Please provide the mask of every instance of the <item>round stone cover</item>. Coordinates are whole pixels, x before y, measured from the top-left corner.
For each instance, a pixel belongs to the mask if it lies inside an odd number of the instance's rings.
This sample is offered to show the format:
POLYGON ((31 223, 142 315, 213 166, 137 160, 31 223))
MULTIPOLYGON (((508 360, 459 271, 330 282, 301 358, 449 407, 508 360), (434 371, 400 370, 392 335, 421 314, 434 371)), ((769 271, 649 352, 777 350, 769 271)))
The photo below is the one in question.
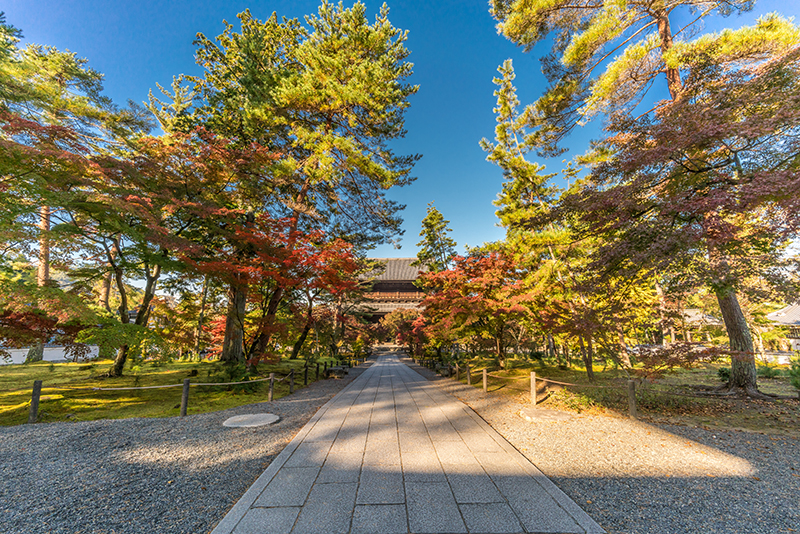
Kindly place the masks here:
POLYGON ((274 414, 263 413, 261 414, 250 414, 234 416, 229 418, 223 422, 223 426, 230 427, 256 427, 273 424, 280 421, 280 417, 274 414))

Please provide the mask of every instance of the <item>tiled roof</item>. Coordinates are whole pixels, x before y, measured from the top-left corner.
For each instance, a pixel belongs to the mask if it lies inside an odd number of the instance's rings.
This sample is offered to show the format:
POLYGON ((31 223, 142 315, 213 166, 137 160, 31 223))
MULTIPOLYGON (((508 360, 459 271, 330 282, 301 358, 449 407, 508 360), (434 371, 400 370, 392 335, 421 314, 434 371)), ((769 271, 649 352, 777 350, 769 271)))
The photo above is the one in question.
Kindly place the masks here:
POLYGON ((376 276, 374 276, 375 272, 367 273, 360 278, 365 279, 373 279, 377 281, 383 281, 416 280, 420 272, 424 272, 426 268, 418 266, 413 266, 410 264, 418 260, 416 258, 374 258, 371 260, 380 261, 386 266, 384 271, 376 276))
POLYGON ((420 302, 394 302, 390 303, 386 302, 368 302, 358 306, 359 311, 363 313, 389 313, 397 309, 421 309, 420 302))
POLYGON ((787 306, 784 308, 771 313, 767 314, 767 318, 775 322, 790 325, 800 325, 800 303, 787 306))

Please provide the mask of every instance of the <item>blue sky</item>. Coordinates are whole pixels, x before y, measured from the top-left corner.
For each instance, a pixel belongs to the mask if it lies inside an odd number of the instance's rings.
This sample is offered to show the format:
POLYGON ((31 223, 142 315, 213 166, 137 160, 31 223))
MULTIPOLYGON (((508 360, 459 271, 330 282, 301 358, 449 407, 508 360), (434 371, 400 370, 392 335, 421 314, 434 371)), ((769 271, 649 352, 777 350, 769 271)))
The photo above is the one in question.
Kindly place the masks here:
MULTIPOLYGON (((373 257, 415 256, 420 224, 429 202, 433 202, 449 221, 460 250, 467 244, 473 246, 503 238, 504 231, 496 226, 493 202, 503 182, 500 170, 487 162, 478 142, 483 137, 494 137, 493 82, 497 67, 508 57, 514 60, 518 93, 523 104, 534 100, 545 87, 538 61, 544 49, 527 54, 497 34, 485 0, 388 0, 391 22, 398 28, 409 30, 410 61, 416 65, 411 81, 421 88, 412 98, 406 121, 407 137, 394 145, 396 153, 422 153, 414 173, 418 178, 414 184, 391 193, 392 198, 408 206, 403 215, 405 234, 399 251, 387 245, 372 252, 373 257)), ((68 49, 87 59, 92 67, 105 75, 106 94, 119 104, 145 101, 150 88, 157 94, 156 82, 168 87, 174 74, 200 74, 194 62, 193 40, 199 31, 212 38, 223 31, 223 19, 235 23, 237 13, 249 8, 256 18, 264 19, 274 11, 280 16, 300 17, 317 11, 318 0, 215 1, 211 0, 6 0, 0 10, 5 10, 7 21, 22 30, 26 41, 68 49)), ((743 16, 716 20, 707 30, 725 26, 736 27, 751 23, 757 16, 774 10, 790 17, 800 14, 800 2, 770 0, 757 3, 754 11, 743 16)), ((589 139, 597 133, 591 126, 574 134, 570 140, 571 153, 547 163, 549 172, 559 170, 562 158, 583 152, 589 139)), ((365 0, 371 19, 383 2, 365 0)))

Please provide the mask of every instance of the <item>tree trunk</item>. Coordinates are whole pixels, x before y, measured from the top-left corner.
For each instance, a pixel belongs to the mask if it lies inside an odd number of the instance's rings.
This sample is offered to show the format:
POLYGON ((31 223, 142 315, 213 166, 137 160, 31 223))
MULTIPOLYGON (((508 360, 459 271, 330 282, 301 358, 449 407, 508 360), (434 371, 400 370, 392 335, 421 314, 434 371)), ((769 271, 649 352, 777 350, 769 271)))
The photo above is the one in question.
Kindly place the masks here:
POLYGON ((730 350, 732 351, 731 362, 731 374, 727 386, 729 390, 742 389, 749 395, 759 397, 764 397, 757 389, 757 376, 754 355, 754 347, 750 331, 744 315, 739 304, 735 290, 731 287, 723 287, 716 290, 716 294, 729 339, 730 350))
POLYGON ((631 364, 630 359, 628 352, 624 334, 623 330, 621 326, 618 327, 619 344, 620 348, 619 353, 619 358, 624 368, 629 369, 631 368, 631 364))
POLYGON ((581 354, 582 359, 586 369, 587 375, 590 381, 594 381, 594 376, 592 363, 592 355, 587 352, 584 342, 583 337, 579 336, 578 338, 579 342, 579 346, 581 354))
POLYGON ((112 277, 113 277, 113 273, 110 271, 103 275, 102 284, 99 299, 99 304, 106 310, 110 313, 112 313, 109 302, 110 298, 112 277))
POLYGON ((666 313, 666 302, 662 288, 658 281, 656 281, 655 286, 656 294, 658 299, 659 327, 661 334, 661 341, 662 345, 668 345, 667 334, 669 331, 671 342, 675 343, 674 334, 674 330, 671 324, 668 324, 666 313))
MULTIPOLYGON (((50 229, 50 209, 47 205, 40 208, 40 213, 39 230, 40 228, 37 276, 37 286, 41 287, 46 286, 49 280, 50 254, 50 245, 48 233, 50 229)), ((25 359, 25 363, 37 362, 43 360, 44 345, 44 340, 38 340, 29 350, 25 359)))
POLYGON ((293 346, 292 352, 290 358, 291 359, 297 359, 300 353, 309 333, 313 323, 313 307, 309 305, 304 326, 302 331, 299 337, 293 346))
POLYGON ((37 278, 37 285, 41 287, 46 285, 49 281, 50 261, 50 242, 48 233, 50 229, 51 217, 51 211, 49 206, 42 206, 40 209, 40 215, 39 230, 40 228, 37 278))
POLYGON ((200 347, 204 324, 205 312, 208 290, 208 277, 204 275, 201 293, 201 300, 197 323, 195 330, 194 356, 200 360, 200 347))
MULTIPOLYGON (((149 307, 155 295, 156 284, 161 272, 161 265, 156 265, 151 273, 149 266, 145 265, 145 269, 146 283, 144 295, 136 317, 135 324, 146 328, 149 317, 149 307)), ((113 366, 109 373, 109 377, 118 377, 122 376, 124 368, 130 349, 128 345, 123 345, 118 349, 113 366)), ((124 324, 130 324, 126 298, 122 298, 123 305, 120 308, 121 319, 124 324)), ((121 280, 121 270, 117 269, 118 284, 123 295, 124 291, 121 280)))
POLYGON ((226 316, 226 324, 222 352, 220 358, 221 361, 227 363, 238 363, 244 361, 243 343, 244 339, 244 323, 246 312, 247 290, 247 285, 240 283, 231 283, 228 292, 228 304, 226 316))

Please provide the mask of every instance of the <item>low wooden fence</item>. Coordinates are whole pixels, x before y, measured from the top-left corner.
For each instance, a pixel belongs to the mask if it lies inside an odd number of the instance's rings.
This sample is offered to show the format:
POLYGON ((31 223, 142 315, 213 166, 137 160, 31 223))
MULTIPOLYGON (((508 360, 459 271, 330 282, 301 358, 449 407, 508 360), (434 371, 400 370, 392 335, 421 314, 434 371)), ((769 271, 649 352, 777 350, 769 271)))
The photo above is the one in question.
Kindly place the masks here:
MULTIPOLYGON (((532 371, 529 376, 513 377, 506 377, 489 373, 488 368, 472 369, 470 365, 466 364, 465 369, 467 385, 472 385, 472 375, 477 372, 481 372, 483 392, 488 393, 489 377, 501 380, 511 381, 530 380, 530 401, 532 405, 537 405, 537 381, 569 387, 605 389, 621 389, 615 386, 603 386, 588 384, 578 384, 562 382, 539 377, 532 371)), ((455 380, 460 381, 461 368, 459 364, 449 365, 435 369, 439 360, 427 359, 414 359, 415 363, 439 372, 446 368, 444 376, 453 376, 455 380)), ((634 418, 638 418, 638 411, 636 397, 637 380, 627 380, 628 416, 634 418)))
MULTIPOLYGON (((189 391, 191 387, 204 386, 208 387, 219 386, 244 385, 269 381, 268 396, 268 401, 272 401, 274 396, 274 387, 276 383, 288 380, 289 394, 293 394, 295 387, 295 371, 293 368, 288 374, 280 378, 276 378, 276 373, 271 373, 265 378, 234 382, 214 382, 206 383, 198 382, 192 383, 190 378, 185 378, 182 384, 173 384, 149 386, 109 387, 82 387, 60 386, 49 387, 45 389, 81 391, 124 391, 173 388, 182 387, 180 411, 180 416, 184 418, 187 414, 189 399, 189 391)), ((36 380, 33 385, 29 413, 27 423, 32 424, 37 421, 43 383, 41 380, 36 380)), ((357 366, 366 361, 366 359, 347 358, 336 361, 336 366, 331 365, 331 369, 343 367, 346 362, 349 367, 357 366)), ((320 370, 326 378, 329 367, 327 361, 322 364, 316 362, 316 380, 320 379, 320 370)), ((303 371, 303 385, 308 386, 309 365, 305 365, 303 371)))

